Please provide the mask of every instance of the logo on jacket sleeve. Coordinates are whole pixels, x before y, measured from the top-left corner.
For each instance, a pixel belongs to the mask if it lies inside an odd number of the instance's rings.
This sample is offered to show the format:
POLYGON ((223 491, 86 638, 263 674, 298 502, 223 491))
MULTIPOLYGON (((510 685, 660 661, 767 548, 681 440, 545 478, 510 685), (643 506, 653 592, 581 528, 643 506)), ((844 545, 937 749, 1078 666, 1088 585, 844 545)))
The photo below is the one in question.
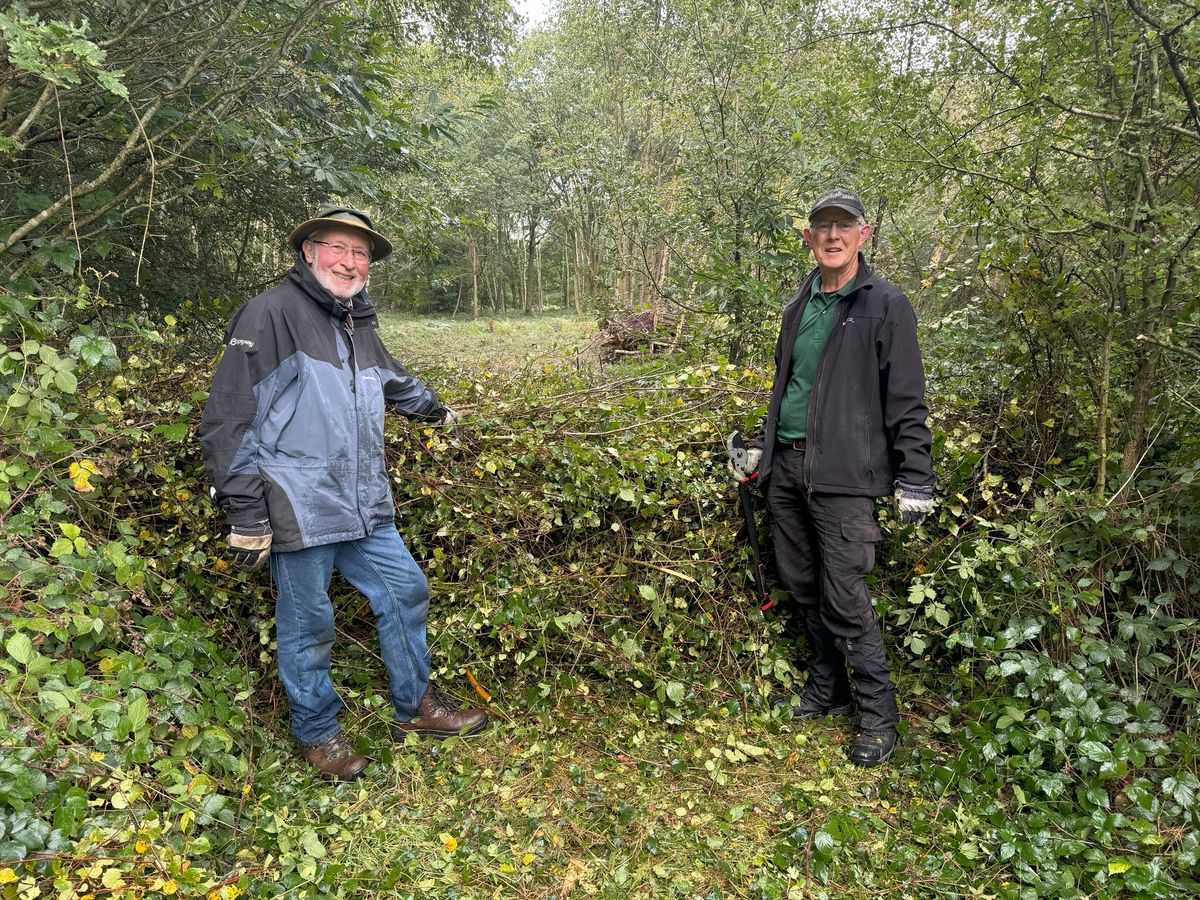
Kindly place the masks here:
POLYGON ((254 347, 254 343, 255 342, 239 338, 231 338, 228 343, 228 347, 243 347, 248 349, 254 347))

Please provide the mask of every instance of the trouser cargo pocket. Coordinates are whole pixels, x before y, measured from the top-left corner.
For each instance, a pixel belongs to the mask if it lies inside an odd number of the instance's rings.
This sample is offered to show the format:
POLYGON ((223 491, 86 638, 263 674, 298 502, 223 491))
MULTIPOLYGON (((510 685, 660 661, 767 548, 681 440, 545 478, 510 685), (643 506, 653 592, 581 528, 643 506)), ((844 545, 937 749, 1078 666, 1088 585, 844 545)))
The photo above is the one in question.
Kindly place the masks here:
POLYGON ((875 544, 883 537, 875 522, 865 521, 846 520, 841 523, 841 536, 850 545, 849 554, 853 572, 864 577, 873 570, 875 563, 875 544))

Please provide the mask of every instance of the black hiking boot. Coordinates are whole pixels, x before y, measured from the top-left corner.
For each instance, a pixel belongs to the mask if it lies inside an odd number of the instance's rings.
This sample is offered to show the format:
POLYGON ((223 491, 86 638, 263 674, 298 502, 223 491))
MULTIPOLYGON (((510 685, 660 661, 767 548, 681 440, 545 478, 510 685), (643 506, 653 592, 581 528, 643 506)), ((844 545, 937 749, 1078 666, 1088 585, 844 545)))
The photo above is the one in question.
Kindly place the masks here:
POLYGON ((887 761, 893 755, 897 742, 897 731, 893 728, 883 730, 861 730, 848 751, 851 762, 863 768, 871 768, 876 767, 887 761))
POLYGON ((827 717, 849 717, 854 716, 856 709, 855 704, 851 701, 835 703, 823 703, 806 695, 802 695, 799 702, 791 704, 791 716, 794 721, 813 721, 827 717))

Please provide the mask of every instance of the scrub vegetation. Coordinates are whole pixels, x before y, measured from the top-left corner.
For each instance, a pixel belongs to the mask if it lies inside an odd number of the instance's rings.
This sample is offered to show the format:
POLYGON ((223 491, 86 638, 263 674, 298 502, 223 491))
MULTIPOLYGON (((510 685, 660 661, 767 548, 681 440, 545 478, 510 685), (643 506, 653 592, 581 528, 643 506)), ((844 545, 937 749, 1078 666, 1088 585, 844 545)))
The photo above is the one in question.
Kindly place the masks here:
POLYGON ((517 31, 503 3, 203 2, 6 4, 0 10, 0 437, 0 584, 0 898, 275 897, 1188 897, 1200 893, 1198 554, 1200 529, 1198 86, 1200 15, 1184 0, 934 3, 564 3, 541 29, 517 31), (275 664, 268 579, 229 567, 194 436, 228 314, 286 269, 285 234, 330 196, 370 208, 400 250, 371 274, 385 338, 398 357, 466 416, 458 426, 388 425, 399 529, 431 579, 433 675, 460 698, 486 703, 495 725, 472 741, 390 743, 386 691, 365 600, 339 586, 335 682, 345 690, 344 728, 375 761, 358 784, 322 783, 295 753, 275 664), (900 750, 884 768, 864 772, 846 761, 849 722, 793 723, 771 704, 803 684, 804 648, 787 599, 759 612, 722 442, 733 428, 753 433, 765 410, 778 312, 810 262, 796 226, 808 199, 835 181, 861 190, 878 229, 868 256, 914 300, 927 367, 939 504, 924 526, 901 528, 887 505, 873 584, 903 708, 900 750))

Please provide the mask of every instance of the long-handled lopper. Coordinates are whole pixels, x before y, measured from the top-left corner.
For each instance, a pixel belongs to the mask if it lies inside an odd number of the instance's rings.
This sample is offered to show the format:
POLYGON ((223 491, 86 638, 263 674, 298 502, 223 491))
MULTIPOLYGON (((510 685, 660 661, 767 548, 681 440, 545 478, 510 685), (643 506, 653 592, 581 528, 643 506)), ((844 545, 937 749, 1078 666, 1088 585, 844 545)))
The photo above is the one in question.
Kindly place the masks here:
MULTIPOLYGON (((766 579, 765 566, 760 547, 753 504, 752 483, 760 477, 757 470, 740 480, 738 487, 739 500, 747 536, 752 551, 754 579, 761 599, 760 609, 765 612, 774 605, 766 579)), ((727 439, 726 446, 730 459, 737 470, 744 471, 748 458, 746 444, 740 433, 735 430, 727 439)))

